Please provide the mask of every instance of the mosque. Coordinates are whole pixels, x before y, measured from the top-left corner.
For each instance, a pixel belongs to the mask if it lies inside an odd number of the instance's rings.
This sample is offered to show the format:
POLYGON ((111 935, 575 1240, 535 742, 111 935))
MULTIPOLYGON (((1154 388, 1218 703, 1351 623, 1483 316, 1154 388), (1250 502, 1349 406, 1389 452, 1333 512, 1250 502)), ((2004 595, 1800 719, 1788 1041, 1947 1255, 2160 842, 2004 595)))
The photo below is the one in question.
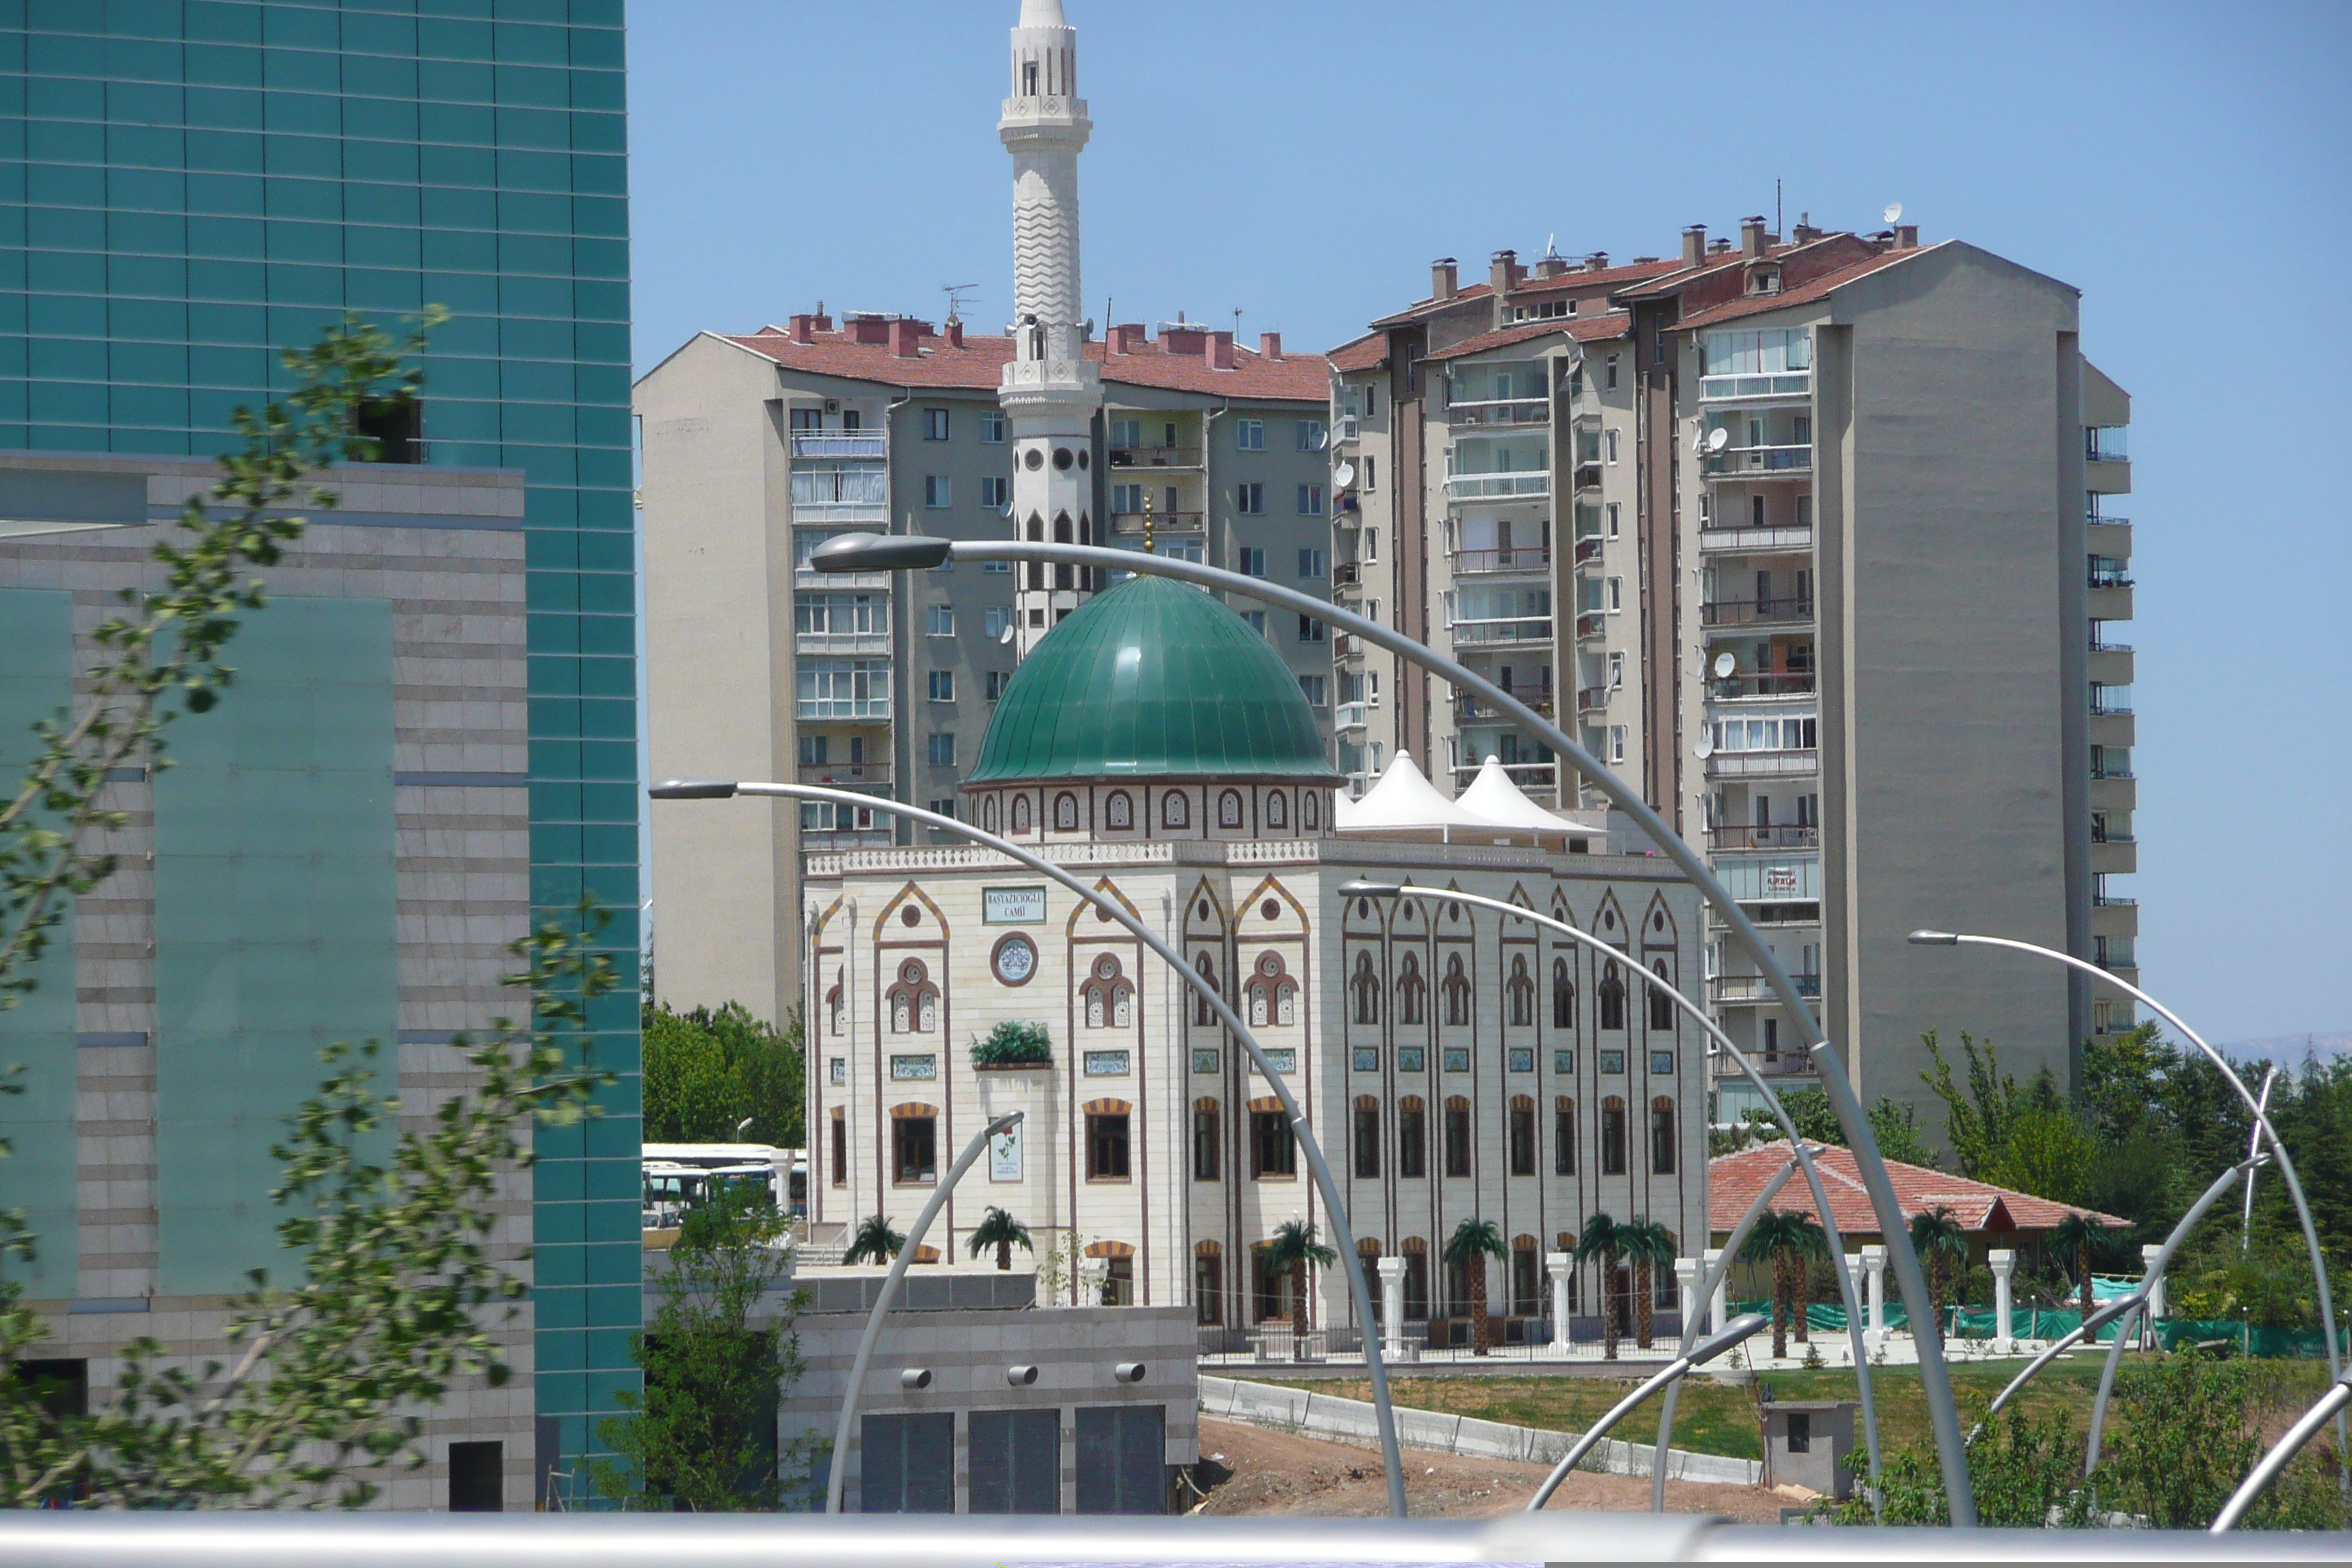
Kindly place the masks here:
MULTIPOLYGON (((1139 576, 1094 595, 1045 635, 1008 684, 963 791, 965 817, 1087 874, 1218 984, 1289 1081, 1340 1182, 1361 1253, 1402 1256, 1407 1321, 1465 1315, 1469 1280, 1436 1257, 1463 1218, 1491 1220, 1511 1250, 1487 1296, 1508 1337, 1549 1313, 1544 1254, 1568 1249, 1591 1212, 1656 1220, 1695 1255, 1706 1226, 1705 1038, 1628 978, 1636 964, 1682 986, 1700 973, 1696 896, 1661 857, 1614 852, 1607 827, 1541 811, 1495 770, 1449 802, 1403 756, 1350 808, 1295 679, 1262 636, 1206 592, 1139 576), (1441 900, 1349 900, 1336 890, 1358 877, 1471 891, 1544 910, 1599 935, 1623 956, 1610 960, 1528 924, 1441 900)), ((950 1197, 928 1252, 953 1263, 987 1207, 1001 1207, 1027 1226, 1058 1300, 1191 1306, 1197 1323, 1236 1331, 1291 1313, 1287 1277, 1262 1266, 1260 1247, 1286 1219, 1329 1226, 1272 1090, 1226 1030, 1150 950, 1065 890, 975 847, 913 846, 809 857, 806 921, 814 1236, 838 1236, 878 1212, 903 1232, 966 1140, 1003 1110, 1026 1113, 950 1197)), ((1317 1327, 1355 1327, 1342 1273, 1319 1270, 1310 1292, 1317 1327)), ((1594 1264, 1570 1276, 1571 1311, 1596 1316, 1604 1286, 1594 1264)))

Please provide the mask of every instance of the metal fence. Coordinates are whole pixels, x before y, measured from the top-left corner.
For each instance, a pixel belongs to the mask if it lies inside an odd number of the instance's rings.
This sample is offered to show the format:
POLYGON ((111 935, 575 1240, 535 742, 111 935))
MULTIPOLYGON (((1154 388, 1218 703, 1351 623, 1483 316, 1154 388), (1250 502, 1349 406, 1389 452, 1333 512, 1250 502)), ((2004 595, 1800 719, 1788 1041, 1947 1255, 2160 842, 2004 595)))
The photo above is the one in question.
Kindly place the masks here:
MULTIPOLYGON (((1536 1318, 1495 1318, 1486 1356, 1476 1353, 1468 1317, 1407 1321, 1401 1354, 1388 1357, 1392 1363, 1523 1362, 1528 1363, 1606 1362, 1607 1347, 1599 1318, 1572 1318, 1567 1343, 1556 1343, 1549 1320, 1536 1318)), ((1288 1323, 1269 1322, 1255 1325, 1202 1325, 1197 1328, 1199 1353, 1203 1366, 1223 1369, 1362 1363, 1362 1335, 1353 1325, 1318 1328, 1300 1337, 1288 1323)), ((1667 1310, 1654 1315, 1651 1347, 1643 1349, 1631 1331, 1619 1336, 1617 1360, 1671 1360, 1680 1331, 1680 1314, 1667 1310)))

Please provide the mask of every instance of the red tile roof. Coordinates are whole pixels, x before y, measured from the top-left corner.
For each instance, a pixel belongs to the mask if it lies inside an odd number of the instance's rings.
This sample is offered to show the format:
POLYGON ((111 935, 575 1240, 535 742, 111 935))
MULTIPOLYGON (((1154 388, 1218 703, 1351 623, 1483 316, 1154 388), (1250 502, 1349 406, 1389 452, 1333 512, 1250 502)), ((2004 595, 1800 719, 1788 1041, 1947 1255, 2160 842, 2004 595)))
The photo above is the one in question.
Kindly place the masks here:
POLYGON ((1462 288, 1451 297, 1442 300, 1431 298, 1419 301, 1402 311, 1370 323, 1375 329, 1407 323, 1469 301, 1488 297, 1493 292, 1489 283, 1475 283, 1462 288))
MULTIPOLYGON (((1963 1229, 1971 1233, 2050 1230, 2070 1214, 2080 1213, 2105 1226, 2126 1226, 2128 1221, 2095 1211, 2077 1208, 1927 1168, 1888 1160, 1887 1165, 1906 1222, 1943 1205, 1963 1229)), ((1709 1225, 1712 1235, 1725 1236, 1737 1225, 1761 1189, 1789 1160, 1786 1145, 1777 1142, 1710 1161, 1708 1173, 1709 1225)), ((1879 1235, 1879 1222, 1858 1176, 1853 1153, 1845 1148, 1814 1146, 1813 1154, 1838 1231, 1843 1239, 1879 1235)), ((1785 1186, 1771 1205, 1776 1212, 1820 1215, 1801 1172, 1785 1186)))
POLYGON ((1680 260, 1660 260, 1589 270, 1579 265, 1551 278, 1528 277, 1512 289, 1513 294, 1555 291, 1597 286, 1612 288, 1682 271, 1680 260))
POLYGON ((1328 353, 1327 358, 1334 372, 1346 373, 1375 369, 1389 363, 1389 343, 1385 333, 1373 331, 1342 344, 1328 353))
MULTIPOLYGON (((713 334, 797 371, 908 387, 990 391, 1000 385, 1002 368, 1014 358, 1014 342, 1007 337, 967 334, 961 349, 940 335, 922 335, 916 357, 896 355, 887 342, 860 343, 845 332, 816 332, 811 343, 795 342, 787 330, 768 329, 748 335, 713 334)), ((1155 342, 1139 353, 1109 355, 1100 342, 1087 344, 1085 357, 1102 365, 1105 383, 1250 399, 1328 403, 1329 362, 1320 354, 1299 353, 1271 359, 1235 344, 1233 370, 1213 370, 1201 355, 1167 355, 1155 342)))
POLYGON ((1699 310, 1675 322, 1676 329, 1697 329, 1822 299, 1838 288, 1885 268, 1916 257, 1935 247, 1926 247, 1882 253, 1769 294, 1746 295, 1699 310))
POLYGON ((1633 321, 1629 313, 1614 312, 1591 317, 1553 318, 1538 321, 1519 323, 1467 339, 1425 355, 1429 361, 1442 361, 1485 352, 1563 332, 1578 342, 1614 341, 1627 336, 1633 321))

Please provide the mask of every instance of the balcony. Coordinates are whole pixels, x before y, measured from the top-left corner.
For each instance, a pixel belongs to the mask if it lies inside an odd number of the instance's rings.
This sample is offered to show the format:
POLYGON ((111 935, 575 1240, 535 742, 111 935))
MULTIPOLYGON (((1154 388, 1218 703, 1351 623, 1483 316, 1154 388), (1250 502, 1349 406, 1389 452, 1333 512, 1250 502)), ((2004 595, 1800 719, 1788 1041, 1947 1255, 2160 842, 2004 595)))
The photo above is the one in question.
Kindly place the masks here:
POLYGON ((1349 634, 1336 632, 1330 637, 1333 658, 1338 659, 1347 659, 1362 656, 1368 650, 1361 639, 1349 634))
MULTIPOLYGON (((1150 514, 1154 533, 1196 533, 1204 531, 1205 513, 1199 510, 1155 511, 1150 514)), ((1121 511, 1111 514, 1113 535, 1139 538, 1143 532, 1146 514, 1139 511, 1121 511)))
POLYGON ((1450 475, 1444 480, 1450 503, 1483 500, 1548 498, 1550 493, 1550 475, 1546 469, 1496 473, 1473 473, 1450 475))
POLYGON ((2089 569, 2087 584, 2091 589, 2112 588, 2126 589, 2136 586, 2128 564, 2121 562, 2095 561, 2089 569))
MULTIPOLYGON (((1717 1004, 1747 1004, 1768 1003, 1775 1000, 1775 994, 1768 980, 1762 975, 1716 975, 1707 979, 1708 1000, 1717 1004)), ((1790 976, 1801 997, 1819 997, 1821 990, 1820 975, 1816 974, 1798 974, 1790 976)))
POLYGON ((1605 637, 1607 626, 1607 612, 1595 610, 1579 613, 1576 621, 1576 636, 1579 640, 1598 639, 1605 637))
POLYGON ((1354 416, 1342 416, 1334 422, 1330 431, 1329 443, 1335 445, 1360 440, 1361 432, 1360 417, 1354 416))
POLYGON ((1706 760, 1706 775, 1715 778, 1769 778, 1805 776, 1819 773, 1818 751, 1805 749, 1729 752, 1717 751, 1706 760))
POLYGON ((1741 851, 1796 849, 1817 849, 1820 845, 1820 828, 1814 824, 1790 824, 1786 825, 1717 826, 1706 830, 1708 847, 1719 851, 1741 851))
POLYGON ((888 629, 877 630, 815 631, 796 631, 795 636, 795 652, 803 655, 887 655, 891 651, 892 640, 888 629))
POLYGON ((1475 434, 1480 426, 1517 430, 1549 423, 1549 405, 1547 399, 1530 400, 1486 401, 1451 404, 1448 410, 1449 428, 1457 435, 1475 434))
POLYGON ((1537 618, 1458 620, 1448 623, 1447 629, 1457 650, 1461 649, 1550 643, 1553 621, 1547 616, 1537 618))
MULTIPOLYGON (((1453 692, 1449 688, 1457 723, 1493 722, 1509 722, 1511 718, 1492 705, 1481 702, 1470 695, 1453 692)), ((1505 688, 1507 694, 1543 717, 1549 718, 1553 712, 1554 691, 1550 685, 1521 685, 1505 688)))
POLYGON ((1588 565, 1597 565, 1602 563, 1605 541, 1599 537, 1578 538, 1574 542, 1572 564, 1579 568, 1588 565))
POLYGON ((856 788, 862 786, 888 786, 892 776, 890 765, 886 762, 799 763, 796 769, 796 781, 801 784, 856 788))
POLYGON ((1347 562, 1333 564, 1331 568, 1331 582, 1335 587, 1360 586, 1361 567, 1360 563, 1347 562))
POLYGON ((1734 700, 1811 694, 1816 690, 1816 672, 1810 670, 1790 670, 1777 672, 1745 672, 1720 679, 1711 679, 1713 700, 1734 700))
POLYGON ((1743 627, 1811 623, 1814 617, 1814 603, 1809 597, 1783 597, 1758 600, 1709 601, 1701 605, 1701 625, 1712 628, 1743 627))
POLYGON ((892 698, 886 694, 881 696, 804 697, 796 700, 796 718, 805 721, 828 722, 887 722, 892 718, 892 698))
POLYGON ((1551 553, 1547 546, 1482 550, 1457 550, 1452 552, 1453 570, 1456 576, 1487 574, 1539 574, 1548 571, 1551 553))
POLYGON ((2131 689, 2126 687, 2093 686, 2090 696, 2090 712, 2095 716, 2120 716, 2132 714, 2134 710, 2131 689))
POLYGON ((1810 396, 1810 372, 1701 376, 1699 383, 1699 395, 1701 402, 1720 402, 1778 398, 1804 398, 1810 396))
POLYGON ((1201 466, 1202 447, 1195 446, 1139 446, 1136 447, 1111 447, 1108 452, 1108 462, 1111 468, 1197 468, 1201 466))
POLYGON ((1339 703, 1335 711, 1335 727, 1339 732, 1366 728, 1368 723, 1368 703, 1363 701, 1339 703))
POLYGON ((887 432, 877 430, 837 430, 817 431, 795 430, 791 433, 793 458, 879 458, 887 456, 887 432))
POLYGON ((1701 554, 1809 553, 1812 547, 1812 530, 1810 524, 1772 527, 1704 525, 1698 537, 1701 554))
POLYGON ((1581 687, 1578 691, 1578 710, 1580 714, 1598 712, 1605 709, 1614 688, 1607 685, 1581 687))
MULTIPOLYGON (((1507 762, 1498 760, 1498 763, 1514 783, 1523 789, 1554 789, 1558 767, 1557 763, 1507 762)), ((1454 766, 1450 770, 1458 782, 1474 777, 1483 767, 1483 763, 1454 766)), ((1571 831, 1575 831, 1573 824, 1563 824, 1571 831)))
POLYGON ((1812 451, 1810 443, 1795 445, 1770 445, 1729 448, 1705 456, 1702 471, 1709 479, 1730 479, 1775 476, 1800 477, 1811 474, 1812 451))
POLYGON ((1597 490, 1602 487, 1602 467, 1598 461, 1580 460, 1573 476, 1573 488, 1578 491, 1597 490))

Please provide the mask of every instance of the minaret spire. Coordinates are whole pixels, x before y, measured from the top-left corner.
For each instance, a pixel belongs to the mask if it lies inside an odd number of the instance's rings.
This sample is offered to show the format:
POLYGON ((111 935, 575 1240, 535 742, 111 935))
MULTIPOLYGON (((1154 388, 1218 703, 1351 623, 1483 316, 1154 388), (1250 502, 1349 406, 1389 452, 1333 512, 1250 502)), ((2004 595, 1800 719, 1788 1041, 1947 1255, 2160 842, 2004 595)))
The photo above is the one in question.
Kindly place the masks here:
MULTIPOLYGON (((999 399, 1008 416, 1013 459, 1013 522, 1020 537, 1066 542, 1097 542, 1092 424, 1102 404, 1098 368, 1084 358, 1076 159, 1091 133, 1085 100, 1076 97, 1076 39, 1057 0, 1023 0, 1019 23, 1012 32, 1012 95, 1004 101, 999 135, 1013 160, 1014 360, 1004 368, 999 399)), ((1079 601, 1088 583, 1073 568, 1024 565, 1016 595, 1016 645, 1022 656, 1079 601)))

